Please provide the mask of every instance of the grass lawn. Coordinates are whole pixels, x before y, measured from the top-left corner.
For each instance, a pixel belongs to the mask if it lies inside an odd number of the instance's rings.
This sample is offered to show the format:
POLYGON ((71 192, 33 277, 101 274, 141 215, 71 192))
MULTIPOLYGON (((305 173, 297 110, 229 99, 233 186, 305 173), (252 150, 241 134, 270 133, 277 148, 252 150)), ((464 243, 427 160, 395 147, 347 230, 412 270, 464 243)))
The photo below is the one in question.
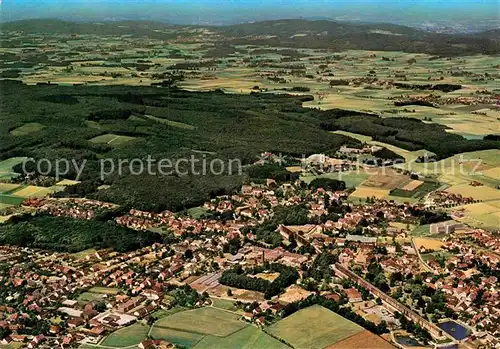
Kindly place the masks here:
POLYGON ((96 293, 88 292, 84 292, 78 296, 77 301, 81 302, 82 303, 86 303, 92 301, 100 301, 104 299, 103 296, 105 295, 96 293))
POLYGON ((116 295, 119 291, 120 290, 116 288, 98 287, 94 287, 90 289, 89 292, 100 294, 112 295, 116 295))
POLYGON ((213 307, 225 310, 233 311, 237 311, 238 309, 234 304, 234 302, 230 300, 215 298, 211 298, 213 307))
POLYGON ((412 230, 410 235, 415 237, 426 236, 430 235, 430 224, 425 224, 427 225, 422 225, 418 226, 413 230, 412 230))
POLYGON ((208 335, 221 336, 227 336, 241 329, 247 325, 239 320, 239 316, 228 312, 210 307, 205 307, 176 313, 158 321, 155 325, 155 328, 165 328, 190 332, 208 335))
POLYGON ((269 333, 281 338, 296 348, 301 348, 320 349, 336 343, 363 330, 363 328, 352 322, 329 310, 318 305, 315 305, 299 311, 279 321, 268 328, 269 333))
POLYGON ((202 215, 206 213, 207 211, 205 208, 201 207, 194 207, 187 210, 188 215, 192 217, 192 218, 199 219, 202 215))
POLYGON ((289 347, 267 334, 260 329, 254 326, 248 325, 248 326, 236 332, 229 336, 225 337, 205 336, 193 349, 210 349, 214 348, 223 349, 241 348, 250 349, 276 349, 287 348, 289 347))
POLYGON ((109 335, 102 343, 103 346, 120 347, 126 347, 138 344, 145 339, 149 331, 149 326, 140 323, 136 323, 132 325, 121 329, 109 335))
POLYGON ((187 308, 181 307, 175 307, 167 310, 161 309, 156 310, 154 313, 150 314, 155 318, 159 319, 172 315, 179 312, 187 310, 187 308))

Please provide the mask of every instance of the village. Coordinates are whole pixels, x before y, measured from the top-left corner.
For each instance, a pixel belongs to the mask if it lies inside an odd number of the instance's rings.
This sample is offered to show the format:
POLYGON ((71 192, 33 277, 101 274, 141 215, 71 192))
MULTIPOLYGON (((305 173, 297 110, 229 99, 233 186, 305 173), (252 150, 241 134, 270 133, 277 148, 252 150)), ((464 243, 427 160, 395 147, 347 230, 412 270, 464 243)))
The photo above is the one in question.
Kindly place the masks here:
MULTIPOLYGON (((155 213, 132 209, 112 218, 116 224, 140 231, 150 230, 161 233, 165 241, 130 252, 118 252, 111 249, 89 251, 73 254, 10 246, 1 246, 0 338, 3 345, 14 343, 30 348, 114 346, 110 341, 113 334, 135 326, 145 326, 149 329, 136 343, 139 348, 168 347, 180 344, 156 334, 163 317, 179 307, 198 309, 215 307, 222 302, 241 320, 264 330, 285 319, 292 306, 300 306, 301 302, 331 302, 333 309, 351 314, 361 326, 381 336, 377 337, 389 346, 406 347, 409 340, 424 346, 456 345, 461 348, 500 347, 500 298, 498 286, 500 247, 497 233, 471 228, 450 218, 431 223, 424 237, 412 237, 411 228, 434 216, 422 203, 410 204, 372 198, 368 204, 354 204, 346 201, 347 191, 305 187, 301 181, 280 184, 270 178, 265 184, 245 184, 238 194, 217 197, 203 204, 204 214, 197 218, 167 211, 155 213), (287 272, 298 276, 284 280, 287 272)), ((36 214, 88 220, 110 212, 119 212, 116 205, 89 199, 45 198, 27 200, 24 204, 36 210, 36 214)))

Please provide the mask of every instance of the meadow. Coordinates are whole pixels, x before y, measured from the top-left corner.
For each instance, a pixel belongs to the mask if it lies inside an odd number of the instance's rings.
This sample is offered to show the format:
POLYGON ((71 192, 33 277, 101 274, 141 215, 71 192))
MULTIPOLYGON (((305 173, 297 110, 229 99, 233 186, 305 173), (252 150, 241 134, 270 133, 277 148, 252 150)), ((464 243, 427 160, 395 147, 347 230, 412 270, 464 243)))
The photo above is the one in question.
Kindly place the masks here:
POLYGON ((101 344, 104 346, 113 347, 119 348, 132 346, 137 345, 141 342, 146 339, 149 331, 149 326, 141 323, 136 323, 132 325, 125 327, 114 332, 109 335, 105 339, 101 344))
POLYGON ((351 336, 363 331, 363 328, 340 316, 327 309, 317 305, 303 309, 281 320, 267 328, 267 331, 275 336, 281 338, 296 348, 302 348, 321 349, 327 347, 343 340, 351 336))
POLYGON ((209 307, 195 309, 177 313, 160 320, 155 324, 154 328, 165 328, 207 335, 222 336, 226 336, 245 327, 245 323, 239 320, 239 316, 226 311, 209 307), (196 322, 192 320, 196 318, 196 322))

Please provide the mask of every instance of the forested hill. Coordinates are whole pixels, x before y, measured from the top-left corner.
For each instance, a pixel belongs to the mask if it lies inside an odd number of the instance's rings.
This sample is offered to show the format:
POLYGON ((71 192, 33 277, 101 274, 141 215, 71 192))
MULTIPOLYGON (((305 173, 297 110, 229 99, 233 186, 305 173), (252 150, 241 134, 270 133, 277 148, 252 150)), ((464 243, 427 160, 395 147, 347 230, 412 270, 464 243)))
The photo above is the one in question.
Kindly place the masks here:
MULTIPOLYGON (((428 124, 416 119, 396 117, 382 118, 375 115, 338 109, 323 111, 304 107, 301 103, 313 97, 263 93, 241 94, 226 94, 221 91, 203 92, 190 92, 172 88, 125 86, 63 86, 47 84, 32 86, 16 81, 2 80, 0 86, 3 96, 0 103, 0 160, 21 156, 50 160, 52 172, 43 168, 38 172, 53 175, 57 159, 74 159, 80 164, 86 161, 80 185, 67 187, 77 196, 86 196, 140 209, 160 211, 166 209, 176 211, 200 205, 212 196, 233 193, 253 173, 246 168, 240 172, 237 167, 218 174, 207 171, 205 175, 200 175, 200 168, 181 168, 178 172, 162 175, 126 168, 121 171, 111 171, 103 178, 98 159, 108 159, 114 163, 121 159, 145 159, 150 155, 152 159, 189 159, 196 156, 199 164, 216 160, 228 164, 236 158, 244 166, 254 163, 263 151, 300 157, 318 153, 332 155, 343 145, 361 147, 360 141, 330 131, 342 130, 372 136, 377 140, 410 150, 426 149, 435 153, 438 160, 458 153, 488 149, 500 149, 500 141, 495 139, 471 140, 446 132, 444 125, 428 124), (103 184, 111 185, 108 189, 98 189, 103 184)), ((75 179, 76 168, 70 166, 64 178, 75 179)), ((281 177, 289 175, 285 171, 271 168, 269 172, 281 177)), ((13 170, 20 173, 24 170, 21 165, 13 170)), ((29 172, 36 172, 37 168, 25 168, 29 172)), ((265 174, 257 177, 268 178, 274 176, 265 174)))
POLYGON ((188 26, 175 26, 156 22, 142 21, 96 22, 91 23, 77 22, 69 22, 57 20, 40 19, 16 21, 2 24, 1 28, 3 32, 11 31, 28 33, 73 35, 84 34, 103 36, 112 36, 129 35, 167 40, 182 37, 191 37, 196 35, 207 36, 212 35, 216 41, 234 44, 251 44, 311 48, 323 48, 339 51, 353 49, 414 52, 441 55, 464 55, 481 53, 486 54, 495 54, 500 52, 500 36, 497 30, 469 35, 455 35, 431 33, 399 25, 387 24, 359 25, 322 20, 318 21, 298 20, 279 20, 214 27, 188 26), (200 29, 208 29, 210 33, 200 29))

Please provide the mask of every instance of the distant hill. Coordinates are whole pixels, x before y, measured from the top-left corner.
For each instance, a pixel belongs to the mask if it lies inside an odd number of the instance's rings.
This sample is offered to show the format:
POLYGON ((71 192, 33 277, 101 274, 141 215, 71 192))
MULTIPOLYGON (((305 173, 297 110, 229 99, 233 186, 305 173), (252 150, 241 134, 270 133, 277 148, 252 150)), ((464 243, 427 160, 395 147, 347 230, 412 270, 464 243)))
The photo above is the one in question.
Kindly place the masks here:
MULTIPOLYGON (((314 21, 298 19, 292 20, 278 20, 223 26, 206 27, 222 35, 222 40, 232 44, 249 44, 303 48, 321 48, 339 51, 353 49, 392 51, 400 51, 450 56, 482 53, 487 54, 500 54, 500 30, 492 30, 471 35, 457 35, 430 33, 409 27, 391 24, 359 24, 341 23, 325 20, 314 21)), ((200 28, 202 26, 175 26, 157 22, 137 21, 103 22, 71 22, 42 19, 38 20, 27 20, 5 23, 1 25, 2 32, 15 31, 28 33, 59 34, 124 35, 162 39, 168 39, 192 35, 189 29, 200 28)))
POLYGON ((415 52, 439 55, 463 55, 480 53, 489 54, 495 54, 500 53, 500 37, 497 30, 471 35, 455 35, 431 33, 408 27, 391 24, 376 24, 364 25, 341 23, 323 20, 316 21, 296 20, 279 20, 235 25, 219 28, 225 35, 232 37, 235 44, 250 43, 262 45, 333 49, 338 51, 350 49, 415 52))

